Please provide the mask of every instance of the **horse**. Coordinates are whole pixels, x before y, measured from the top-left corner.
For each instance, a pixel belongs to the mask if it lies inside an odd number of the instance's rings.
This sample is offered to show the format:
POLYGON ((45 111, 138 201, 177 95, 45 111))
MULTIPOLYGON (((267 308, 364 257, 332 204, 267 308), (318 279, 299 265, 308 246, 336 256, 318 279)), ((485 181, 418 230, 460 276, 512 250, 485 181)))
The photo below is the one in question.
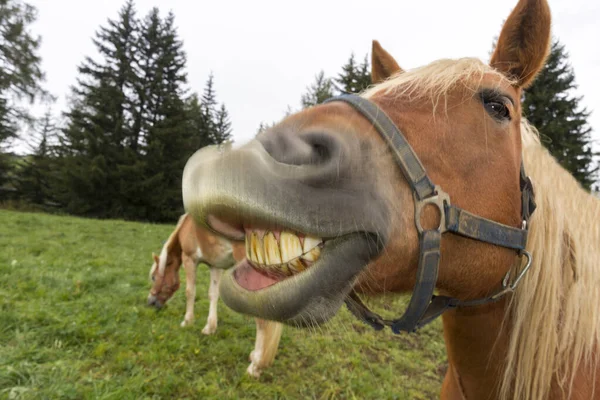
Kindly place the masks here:
MULTIPOLYGON (((232 267, 235 262, 245 258, 245 245, 237 243, 232 243, 196 225, 189 215, 185 214, 180 217, 175 229, 171 234, 163 247, 159 256, 152 254, 153 262, 150 272, 150 277, 153 283, 147 299, 148 305, 161 309, 179 288, 179 269, 183 262, 186 279, 186 310, 184 319, 181 323, 181 327, 191 326, 194 321, 194 305, 196 293, 196 266, 200 263, 208 264, 210 271, 210 281, 208 296, 210 302, 207 322, 201 333, 208 335, 215 334, 217 327, 217 305, 219 297, 219 285, 223 270, 232 267)), ((250 364, 247 369, 247 373, 256 378, 260 377, 261 373, 273 363, 278 347, 282 331, 282 324, 276 322, 255 318, 257 330, 254 350, 250 354, 250 364)))
POLYGON ((444 59, 406 71, 376 42, 372 43, 372 87, 357 96, 346 95, 291 115, 238 149, 207 148, 197 151, 185 166, 182 183, 184 206, 196 222, 227 238, 244 240, 250 249, 247 258, 225 274, 220 287, 224 303, 239 312, 302 327, 326 323, 345 303, 354 314, 378 330, 390 326, 395 333, 413 331, 441 315, 448 362, 440 393, 441 399, 600 399, 599 345, 600 341, 600 227, 600 200, 588 193, 541 145, 537 131, 522 116, 521 95, 545 64, 551 37, 551 13, 547 0, 519 0, 503 25, 489 63, 474 58, 444 59), (359 296, 386 293, 413 293, 402 317, 388 321, 366 307, 359 296))

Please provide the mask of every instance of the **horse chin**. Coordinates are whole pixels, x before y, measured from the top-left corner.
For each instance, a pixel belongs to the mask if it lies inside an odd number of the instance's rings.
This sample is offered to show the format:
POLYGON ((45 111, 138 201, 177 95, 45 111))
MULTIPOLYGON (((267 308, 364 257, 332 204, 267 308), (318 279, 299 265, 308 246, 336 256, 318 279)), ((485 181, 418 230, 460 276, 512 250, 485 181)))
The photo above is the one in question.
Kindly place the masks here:
POLYGON ((355 282, 358 275, 381 250, 375 236, 367 233, 355 233, 325 241, 320 258, 306 270, 286 277, 274 277, 266 276, 257 271, 248 260, 244 260, 225 274, 220 285, 220 294, 226 305, 238 312, 299 327, 315 326, 324 323, 336 314, 355 282))

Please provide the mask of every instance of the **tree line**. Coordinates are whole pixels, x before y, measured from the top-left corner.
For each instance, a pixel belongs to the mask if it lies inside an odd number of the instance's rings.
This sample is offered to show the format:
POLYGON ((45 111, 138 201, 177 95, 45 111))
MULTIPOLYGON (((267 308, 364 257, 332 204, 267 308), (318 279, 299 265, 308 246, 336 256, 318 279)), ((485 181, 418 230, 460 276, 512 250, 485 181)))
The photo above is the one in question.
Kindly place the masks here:
MULTIPOLYGON (((231 124, 226 106, 217 101, 213 75, 209 76, 202 94, 190 93, 187 87, 186 56, 172 13, 162 16, 156 7, 143 17, 137 15, 133 0, 128 0, 115 18, 110 20, 96 32, 93 42, 100 56, 93 58, 87 57, 79 64, 77 81, 73 87, 68 108, 60 122, 49 112, 35 123, 31 154, 17 161, 10 172, 3 174, 19 200, 76 215, 103 218, 118 218, 155 221, 173 221, 183 212, 180 185, 183 166, 195 150, 206 145, 222 143, 231 139, 231 124)), ((39 70, 39 57, 32 57, 28 62, 39 70)), ((40 40, 31 45, 31 53, 35 54, 40 40)), ((20 2, 3 0, 7 4, 20 2)), ((39 86, 39 73, 35 80, 39 86)))
MULTIPOLYGON (((180 185, 183 168, 188 158, 197 148, 232 140, 232 127, 225 104, 217 102, 214 76, 210 74, 201 95, 187 89, 186 56, 172 13, 163 16, 156 7, 143 17, 137 14, 133 0, 128 0, 115 18, 100 27, 92 40, 100 56, 95 58, 85 57, 78 68, 78 76, 72 90, 68 108, 59 118, 50 111, 36 121, 27 113, 27 103, 40 100, 51 101, 51 97, 43 88, 43 75, 38 51, 40 42, 27 28, 36 19, 36 9, 19 0, 0 0, 0 202, 9 199, 49 210, 90 217, 172 222, 183 212, 180 185), (33 130, 29 154, 20 157, 10 154, 8 145, 26 125, 33 130)), ((555 40, 547 65, 531 87, 524 92, 523 114, 542 132, 544 143, 558 160, 589 190, 594 185, 598 168, 591 143, 591 128, 587 123, 588 111, 580 107, 581 98, 573 96, 575 78, 563 45, 555 40)), ((321 70, 299 99, 303 108, 314 106, 340 93, 359 93, 371 84, 370 67, 367 55, 361 62, 352 54, 336 76, 329 77, 321 70)), ((258 131, 270 127, 262 123, 258 131)))

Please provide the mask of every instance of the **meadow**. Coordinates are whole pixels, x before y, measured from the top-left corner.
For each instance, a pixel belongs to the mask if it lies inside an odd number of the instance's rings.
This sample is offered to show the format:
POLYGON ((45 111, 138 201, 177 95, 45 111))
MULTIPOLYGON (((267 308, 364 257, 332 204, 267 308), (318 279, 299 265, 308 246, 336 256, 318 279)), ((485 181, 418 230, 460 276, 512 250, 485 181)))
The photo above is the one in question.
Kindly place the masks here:
MULTIPOLYGON (((304 330, 285 327, 274 365, 257 380, 246 375, 248 356, 254 345, 255 328, 253 319, 233 312, 220 301, 218 331, 213 337, 201 334, 208 308, 207 292, 208 270, 199 265, 195 326, 179 328, 184 312, 184 290, 180 290, 162 311, 157 311, 145 305, 150 284, 148 277, 152 251, 158 252, 174 226, 106 220, 102 221, 61 216, 0 210, 0 399, 349 399, 438 399, 446 362, 440 320, 416 334, 393 335, 389 330, 377 332, 355 319, 345 308, 329 323, 318 329, 304 330)), ((368 302, 389 317, 399 315, 406 299, 387 296, 368 302)))

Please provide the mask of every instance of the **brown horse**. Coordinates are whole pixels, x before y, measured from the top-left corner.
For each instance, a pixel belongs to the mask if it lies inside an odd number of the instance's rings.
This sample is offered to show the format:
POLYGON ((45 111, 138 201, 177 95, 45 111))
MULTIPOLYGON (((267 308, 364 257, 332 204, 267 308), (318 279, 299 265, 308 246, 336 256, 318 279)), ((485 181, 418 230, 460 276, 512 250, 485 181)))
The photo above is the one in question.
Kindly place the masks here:
POLYGON ((224 302, 240 312, 302 326, 327 321, 346 301, 353 311, 375 326, 392 325, 395 330, 411 330, 442 313, 449 366, 441 391, 442 399, 600 399, 600 370, 597 364, 600 337, 600 228, 600 201, 584 190, 541 145, 534 130, 521 116, 521 95, 545 63, 550 40, 551 14, 546 0, 520 0, 502 29, 489 66, 476 59, 442 60, 403 73, 391 56, 374 43, 372 78, 376 85, 357 98, 340 99, 293 114, 238 150, 207 149, 199 151, 186 165, 183 181, 184 204, 195 220, 228 237, 248 242, 249 258, 225 275, 220 287, 224 302), (413 291, 408 313, 397 321, 384 321, 361 306, 355 292, 370 294, 413 291), (531 174, 535 188, 535 209, 530 181, 521 171, 531 174), (438 297, 429 296, 435 287, 438 297), (284 252, 295 257, 283 259, 284 252))
MULTIPOLYGON (((188 215, 184 214, 180 218, 176 227, 164 245, 159 257, 153 254, 153 262, 150 273, 153 284, 147 299, 149 305, 160 308, 168 301, 179 288, 179 269, 183 262, 186 278, 186 312, 181 327, 190 326, 194 320, 194 305, 196 293, 196 267, 200 262, 208 265, 210 269, 210 282, 208 295, 210 303, 207 322, 201 333, 208 335, 215 333, 217 326, 217 306, 219 295, 219 284, 223 270, 232 267, 235 262, 245 259, 245 245, 237 243, 232 243, 196 225, 188 215)), ((277 351, 282 331, 282 324, 256 318, 257 330, 255 348, 250 355, 251 363, 247 370, 248 374, 255 377, 259 377, 262 371, 272 364, 277 351)))

